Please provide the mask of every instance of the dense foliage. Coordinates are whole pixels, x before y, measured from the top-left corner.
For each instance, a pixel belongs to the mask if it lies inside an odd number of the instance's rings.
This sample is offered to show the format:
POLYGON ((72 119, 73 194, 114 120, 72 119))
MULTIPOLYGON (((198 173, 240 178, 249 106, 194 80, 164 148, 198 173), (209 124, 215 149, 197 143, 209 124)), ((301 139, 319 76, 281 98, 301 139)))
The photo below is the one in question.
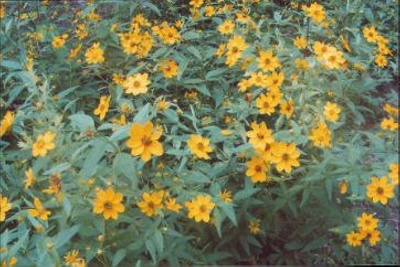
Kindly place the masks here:
POLYGON ((208 0, 48 1, 1 1, 0 177, 1 266, 173 266, 202 264, 398 264, 398 100, 397 1, 333 0, 328 1, 208 0))

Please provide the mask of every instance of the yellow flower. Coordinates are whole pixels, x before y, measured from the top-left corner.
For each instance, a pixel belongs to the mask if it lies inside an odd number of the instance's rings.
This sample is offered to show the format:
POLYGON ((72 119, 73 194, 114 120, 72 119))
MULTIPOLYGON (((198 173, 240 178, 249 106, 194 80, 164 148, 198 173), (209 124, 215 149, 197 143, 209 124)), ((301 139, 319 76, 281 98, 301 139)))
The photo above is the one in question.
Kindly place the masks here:
POLYGON ((61 176, 58 174, 54 174, 49 177, 49 188, 42 190, 43 193, 50 194, 57 194, 61 192, 62 187, 61 180, 61 176))
POLYGON ((371 231, 368 234, 369 238, 369 242, 371 246, 375 246, 377 242, 379 242, 381 240, 380 236, 381 232, 379 230, 375 229, 371 231))
POLYGON ((78 250, 71 250, 73 251, 69 251, 64 257, 64 260, 66 264, 66 265, 74 267, 76 267, 76 265, 81 259, 78 250))
POLYGON ((360 233, 352 231, 346 235, 348 244, 353 247, 356 247, 361 245, 362 237, 360 234, 360 233))
POLYGON ((311 130, 310 135, 309 133, 309 138, 313 143, 314 145, 318 147, 325 148, 325 147, 330 148, 331 146, 331 137, 332 139, 331 132, 327 125, 322 122, 320 122, 317 128, 311 130))
POLYGON ((30 187, 36 182, 36 178, 33 172, 33 170, 34 169, 30 168, 25 172, 26 178, 24 182, 25 186, 24 188, 26 189, 30 187))
POLYGON ((0 123, 0 137, 2 137, 7 131, 11 129, 12 124, 14 123, 14 119, 15 117, 13 112, 9 111, 7 111, 0 123))
POLYGON ((28 209, 28 213, 33 217, 37 217, 41 219, 42 220, 46 221, 51 213, 51 212, 46 210, 39 199, 35 197, 34 200, 34 208, 32 209, 28 209))
POLYGON ((100 101, 98 106, 94 111, 94 115, 99 115, 100 121, 102 121, 106 115, 109 109, 109 107, 111 96, 107 96, 103 95, 105 96, 101 96, 100 101))
POLYGON ((230 67, 234 66, 242 54, 243 52, 248 46, 246 43, 245 39, 240 36, 235 36, 228 40, 227 46, 226 59, 226 64, 230 67))
POLYGON ((364 212, 363 212, 361 216, 357 218, 358 222, 358 227, 363 231, 370 232, 374 230, 378 227, 378 221, 372 214, 368 214, 364 212))
POLYGON ((282 102, 280 105, 280 113, 287 116, 287 117, 291 117, 294 111, 294 104, 292 100, 290 98, 290 100, 282 102))
POLYGON ((81 40, 88 36, 88 32, 87 32, 85 24, 78 24, 76 29, 75 32, 77 37, 81 40))
POLYGON ((341 111, 340 107, 336 105, 337 104, 331 102, 327 102, 324 107, 324 114, 325 118, 329 121, 335 122, 339 120, 339 115, 341 111))
POLYGON ((195 8, 199 8, 203 5, 204 1, 205 0, 192 0, 188 3, 195 8))
POLYGON ((389 167, 390 170, 389 177, 391 177, 392 181, 393 186, 394 185, 398 185, 399 183, 399 166, 398 162, 397 164, 392 163, 394 164, 390 164, 389 167))
POLYGON ((5 220, 6 216, 6 214, 11 208, 11 203, 8 202, 8 198, 2 196, 4 195, 0 194, 0 222, 6 221, 5 220))
POLYGON ((250 85, 255 86, 264 87, 268 86, 267 85, 268 76, 261 72, 253 72, 250 77, 249 79, 250 83, 250 85))
POLYGON ((162 135, 163 131, 161 127, 156 127, 154 128, 152 122, 148 122, 144 125, 138 124, 133 124, 130 130, 130 137, 125 144, 131 149, 131 153, 134 157, 140 155, 142 160, 146 162, 150 160, 152 155, 161 156, 164 152, 162 144, 158 140, 162 135))
POLYGON ((377 54, 375 57, 375 61, 376 65, 382 68, 386 67, 387 65, 387 59, 385 55, 381 54, 377 54))
POLYGON ((137 73, 137 74, 127 77, 123 83, 122 86, 126 93, 131 93, 134 95, 142 94, 147 92, 148 90, 148 85, 150 84, 150 80, 148 79, 148 75, 147 73, 141 74, 142 73, 137 73))
POLYGON ((164 191, 160 191, 149 194, 150 193, 144 193, 143 196, 143 200, 138 203, 138 207, 140 208, 141 212, 145 213, 147 216, 151 217, 157 215, 157 211, 158 209, 162 209, 163 207, 162 201, 164 196, 164 191))
POLYGON ((214 207, 215 207, 215 203, 211 201, 211 197, 208 195, 204 196, 202 195, 198 195, 196 199, 193 199, 190 201, 185 202, 185 206, 187 207, 189 211, 188 218, 190 219, 194 218, 196 222, 204 221, 205 222, 209 222, 210 220, 210 214, 214 207))
POLYGON ((303 36, 299 36, 294 39, 294 45, 299 49, 304 49, 306 48, 308 44, 307 39, 303 36))
POLYGON ((265 182, 269 180, 269 177, 267 176, 268 166, 262 157, 252 157, 250 161, 246 163, 247 168, 246 175, 250 177, 252 182, 254 183, 261 182, 265 182))
POLYGON ((280 143, 275 143, 272 148, 272 157, 271 162, 275 164, 278 171, 278 172, 282 172, 283 170, 287 173, 291 173, 292 169, 292 166, 296 167, 300 166, 298 159, 300 155, 300 153, 297 149, 295 144, 293 143, 288 143, 278 142, 280 143))
POLYGON ((215 11, 214 7, 212 6, 206 6, 204 10, 204 13, 206 17, 210 17, 214 15, 215 11))
POLYGON ((209 153, 213 151, 210 145, 210 139, 203 137, 200 135, 191 135, 189 141, 188 139, 187 144, 191 152, 196 158, 203 159, 208 159, 210 158, 208 154, 209 153))
POLYGON ((253 130, 246 132, 246 136, 250 138, 249 143, 252 144, 255 149, 264 149, 267 143, 271 143, 275 141, 272 135, 272 130, 268 129, 264 121, 259 124, 252 122, 251 125, 251 129, 253 130))
POLYGON ((259 220, 252 220, 254 221, 250 221, 248 225, 248 228, 252 234, 258 234, 260 231, 260 227, 259 220))
POLYGON ((325 54, 327 53, 329 46, 321 42, 317 41, 316 41, 313 46, 314 53, 317 55, 317 59, 320 61, 322 61, 325 54))
POLYGON ((339 187, 340 194, 346 194, 348 189, 348 184, 346 179, 344 179, 340 182, 339 187))
POLYGON ((266 51, 261 51, 258 58, 257 57, 258 66, 260 69, 266 72, 269 71, 273 71, 276 69, 281 67, 281 65, 277 57, 272 54, 274 53, 270 50, 266 51))
POLYGON ((66 34, 62 34, 64 35, 54 37, 52 41, 52 46, 57 49, 61 48, 66 42, 67 37, 68 39, 68 35, 66 34))
POLYGON ((1 267, 14 267, 16 265, 17 261, 18 261, 16 257, 11 257, 11 258, 8 262, 7 264, 7 259, 3 260, 1 263, 1 267))
POLYGON ((384 110, 388 113, 392 115, 397 116, 399 114, 400 110, 398 107, 393 106, 388 103, 387 102, 384 106, 384 110))
POLYGON ((296 58, 295 61, 295 65, 298 70, 304 71, 309 69, 309 64, 307 60, 306 59, 296 58))
POLYGON ((392 118, 384 118, 381 123, 380 125, 383 130, 386 130, 395 131, 399 129, 399 124, 392 118))
POLYGON ((261 94, 256 100, 256 107, 258 108, 259 112, 259 114, 265 114, 270 115, 275 112, 275 107, 273 104, 273 99, 269 96, 265 94, 261 94))
POLYGON ((90 48, 89 47, 85 54, 86 61, 90 64, 94 64, 103 62, 105 61, 104 54, 99 42, 95 42, 90 48))
POLYGON ((224 54, 226 49, 226 45, 224 44, 220 44, 214 54, 216 56, 219 58, 224 54))
POLYGON ((284 78, 284 74, 282 73, 273 72, 270 76, 267 77, 266 81, 267 87, 271 90, 279 90, 279 89, 283 82, 285 77, 284 78))
POLYGON ((93 201, 94 206, 93 211, 96 214, 103 214, 103 217, 107 220, 111 218, 117 220, 120 212, 121 213, 125 211, 125 207, 121 202, 123 199, 123 194, 114 192, 113 188, 109 187, 106 191, 101 189, 96 192, 96 197, 93 201))
POLYGON ((376 43, 378 39, 379 34, 376 29, 373 25, 369 27, 364 27, 363 29, 363 33, 364 37, 367 41, 368 42, 372 43, 376 43))
POLYGON ((169 60, 165 62, 161 64, 160 63, 160 68, 163 73, 164 77, 168 79, 170 79, 177 75, 179 68, 175 61, 173 60, 169 60))
POLYGON ((117 118, 116 117, 111 120, 112 122, 113 123, 121 125, 126 125, 126 118, 124 114, 121 114, 120 118, 119 119, 117 118))
POLYGON ((306 16, 311 18, 316 24, 323 22, 326 18, 325 15, 325 11, 323 6, 317 3, 313 3, 308 7, 304 6, 303 9, 306 13, 306 16))
POLYGON ((218 197, 226 203, 231 203, 233 201, 232 198, 231 191, 224 189, 223 191, 218 194, 218 197))
POLYGON ((55 147, 54 140, 56 137, 56 133, 54 133, 49 131, 44 134, 39 135, 32 147, 32 154, 34 157, 41 156, 46 156, 49 150, 53 150, 55 147))
POLYGON ((386 176, 384 176, 379 179, 377 177, 373 177, 371 178, 371 182, 367 187, 367 197, 372 199, 373 203, 380 202, 385 206, 388 200, 389 199, 394 197, 394 185, 392 184, 388 184, 387 181, 388 180, 386 176))
POLYGON ((69 56, 68 57, 69 60, 71 60, 77 57, 80 51, 81 51, 82 45, 83 44, 79 44, 75 49, 71 49, 70 52, 69 56))
POLYGON ((226 21, 222 23, 222 24, 218 26, 218 31, 222 34, 232 34, 234 31, 235 25, 233 21, 231 20, 226 20, 226 21))
POLYGON ((329 46, 326 52, 322 57, 322 60, 327 68, 330 69, 340 69, 345 62, 345 60, 341 51, 338 51, 336 48, 329 46))
POLYGON ((164 110, 168 109, 169 105, 169 103, 163 98, 162 98, 158 100, 156 106, 157 104, 157 109, 160 110, 164 110))
POLYGON ((179 213, 179 210, 183 207, 178 203, 176 203, 176 198, 168 198, 165 203, 165 208, 169 210, 173 211, 177 213, 179 213))

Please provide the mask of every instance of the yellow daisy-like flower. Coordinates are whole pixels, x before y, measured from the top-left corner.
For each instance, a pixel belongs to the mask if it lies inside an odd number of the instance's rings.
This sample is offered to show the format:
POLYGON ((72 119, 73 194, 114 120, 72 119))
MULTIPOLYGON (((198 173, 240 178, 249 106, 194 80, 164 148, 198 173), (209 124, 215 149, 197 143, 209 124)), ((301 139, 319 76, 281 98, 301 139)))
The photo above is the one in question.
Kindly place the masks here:
POLYGON ((375 62, 378 67, 383 68, 387 66, 387 57, 385 55, 381 54, 377 54, 375 57, 375 62))
POLYGON ((303 36, 299 36, 294 39, 294 45, 299 49, 304 49, 306 48, 308 44, 307 39, 303 36))
POLYGON ((100 121, 102 121, 106 115, 109 109, 109 107, 111 96, 101 96, 99 104, 97 108, 95 109, 93 113, 96 115, 98 115, 100 119, 100 121))
POLYGON ((215 207, 215 203, 211 201, 211 197, 209 195, 203 196, 204 195, 200 195, 195 199, 193 199, 190 201, 185 202, 185 206, 187 207, 189 211, 188 218, 190 219, 194 218, 196 222, 204 221, 205 222, 209 222, 210 220, 210 214, 214 207, 215 207))
POLYGON ((222 23, 222 24, 218 26, 218 31, 222 34, 232 34, 234 31, 235 25, 233 21, 231 20, 226 20, 226 21, 222 23))
POLYGON ((367 236, 369 237, 369 242, 371 246, 375 246, 380 240, 381 242, 381 236, 380 238, 381 232, 379 230, 375 229, 373 230, 369 232, 368 232, 367 236))
POLYGON ((85 54, 86 61, 90 64, 94 64, 104 62, 105 60, 104 56, 104 52, 100 46, 100 44, 99 42, 95 42, 90 48, 89 47, 85 54))
POLYGON ((133 124, 130 130, 130 137, 125 144, 131 149, 131 154, 134 156, 139 156, 140 154, 142 161, 146 162, 150 160, 152 155, 161 156, 164 152, 162 144, 158 141, 162 135, 163 131, 161 127, 154 127, 151 122, 147 122, 147 123, 143 125, 139 124, 133 124))
POLYGON ((230 203, 234 200, 232 200, 232 196, 231 191, 225 189, 219 193, 218 196, 218 197, 226 203, 230 203))
POLYGON ((191 135, 189 141, 188 139, 187 144, 191 152, 196 158, 203 159, 210 159, 209 155, 208 154, 213 151, 210 145, 210 139, 203 137, 200 135, 191 135))
POLYGON ((292 100, 290 98, 290 100, 282 102, 280 105, 280 110, 279 112, 287 117, 291 117, 294 111, 294 104, 292 100))
POLYGON ((137 73, 137 74, 127 77, 123 83, 122 82, 122 86, 126 93, 131 93, 134 95, 142 94, 147 92, 148 90, 148 86, 150 83, 150 81, 147 73, 140 74, 142 73, 137 73))
POLYGON ((138 203, 138 207, 140 208, 141 212, 145 213, 147 216, 151 217, 157 215, 157 211, 158 209, 162 209, 163 207, 162 201, 164 196, 164 191, 157 191, 159 192, 149 193, 144 193, 143 196, 143 200, 138 203))
POLYGON ((361 245, 362 237, 360 234, 360 233, 352 231, 353 232, 348 233, 346 236, 348 244, 353 247, 356 247, 361 245))
POLYGON ((173 60, 169 60, 165 62, 164 61, 161 65, 160 63, 160 68, 165 78, 170 79, 177 75, 179 68, 175 61, 173 60))
POLYGON ((28 209, 28 213, 33 217, 37 217, 44 221, 48 220, 48 216, 52 213, 51 212, 46 210, 43 206, 40 200, 41 199, 39 199, 35 197, 34 200, 34 208, 32 209, 28 209))
POLYGON ((192 0, 188 3, 195 8, 199 8, 203 5, 204 1, 205 0, 192 0))
POLYGON ((368 214, 364 212, 363 212, 361 216, 357 218, 358 222, 358 227, 363 231, 369 232, 375 230, 378 226, 378 221, 372 214, 368 214))
POLYGON ((269 76, 267 77, 266 82, 268 88, 273 91, 275 90, 279 90, 285 78, 283 73, 281 72, 274 72, 269 76))
POLYGON ((288 143, 278 142, 280 143, 275 143, 272 149, 272 157, 271 161, 276 165, 276 170, 277 168, 278 172, 282 172, 283 170, 287 173, 291 173, 292 171, 292 166, 295 167, 301 166, 298 160, 300 153, 297 149, 295 144, 293 143, 288 143))
POLYGON ((371 25, 373 26, 368 27, 364 27, 363 29, 363 33, 364 37, 367 41, 368 42, 372 43, 376 43, 378 39, 379 34, 375 27, 375 26, 371 25))
POLYGON ((325 118, 329 121, 335 122, 339 120, 339 115, 341 111, 340 107, 334 103, 330 102, 327 102, 324 107, 324 114, 325 118))
POLYGON ((320 122, 317 128, 312 129, 309 135, 309 139, 312 141, 315 146, 323 148, 330 148, 331 146, 331 140, 332 136, 331 132, 326 124, 322 122, 320 122))
POLYGON ((393 164, 395 163, 389 165, 389 167, 390 171, 389 176, 392 180, 392 184, 395 185, 399 185, 399 164, 393 164))
POLYGON ((323 6, 317 3, 313 3, 308 7, 304 6, 303 9, 306 13, 306 16, 311 18, 317 24, 322 22, 326 19, 325 15, 325 11, 323 6))
POLYGON ((261 94, 256 100, 256 106, 258 109, 260 114, 265 114, 270 115, 275 112, 275 107, 274 102, 271 96, 265 94, 261 94))
POLYGON ((252 144, 255 149, 264 149, 267 143, 271 143, 275 141, 272 135, 272 130, 268 129, 264 121, 259 124, 252 122, 251 125, 251 129, 253 130, 246 132, 246 136, 250 138, 249 143, 252 144))
POLYGON ((2 196, 4 195, 0 194, 0 222, 1 222, 5 221, 6 215, 6 213, 12 208, 11 203, 8 202, 8 198, 2 196))
POLYGON ((56 137, 56 133, 54 133, 49 131, 44 134, 39 135, 32 147, 32 154, 34 157, 41 156, 46 156, 49 150, 53 150, 55 147, 54 140, 56 137))
POLYGON ((52 46, 57 49, 61 48, 66 42, 67 37, 68 39, 68 35, 66 34, 62 34, 64 35, 54 37, 52 41, 52 46))
POLYGON ((169 210, 176 212, 174 213, 179 213, 179 210, 183 207, 178 203, 176 203, 176 198, 168 198, 165 202, 165 208, 169 210))
POLYGON ((33 172, 33 170, 34 169, 30 168, 25 172, 26 178, 24 182, 25 186, 24 188, 26 189, 30 187, 36 182, 36 178, 33 172))
POLYGON ((252 220, 254 221, 250 221, 248 225, 248 228, 252 234, 258 234, 260 231, 260 225, 259 220, 252 220))
POLYGON ((273 53, 271 50, 267 50, 269 51, 261 51, 258 58, 257 57, 258 66, 260 69, 266 72, 269 71, 276 71, 274 70, 281 67, 281 65, 278 59, 273 53))
POLYGON ((384 118, 381 123, 380 125, 383 130, 395 131, 399 129, 399 124, 392 118, 384 118))
POLYGON ((244 38, 240 36, 235 36, 230 39, 229 40, 226 47, 227 48, 226 57, 226 64, 230 67, 234 66, 242 54, 244 50, 248 47, 244 38))
POLYGON ((7 131, 11 129, 12 124, 14 123, 14 119, 15 117, 13 112, 9 111, 7 111, 0 123, 0 137, 2 137, 7 131))
POLYGON ((393 184, 389 184, 387 183, 388 177, 384 176, 379 179, 377 177, 373 177, 371 178, 371 182, 367 187, 367 197, 372 199, 373 203, 379 202, 384 205, 386 205, 388 200, 389 199, 394 197, 394 186, 393 184))
POLYGON ((340 194, 346 194, 348 189, 348 184, 346 179, 344 179, 340 182, 339 186, 339 190, 340 194))
POLYGON ((123 199, 123 194, 114 192, 113 188, 109 187, 106 191, 101 189, 96 192, 96 197, 93 201, 94 206, 93 211, 96 214, 103 214, 103 217, 107 220, 111 218, 117 220, 120 212, 121 213, 125 211, 125 207, 121 203, 123 199))
POLYGON ((64 257, 64 260, 66 264, 66 265, 75 267, 75 264, 81 259, 78 250, 71 250, 73 251, 69 251, 64 257))
POLYGON ((254 183, 261 182, 265 182, 269 180, 269 177, 267 176, 268 166, 262 157, 252 157, 250 161, 246 163, 247 168, 246 175, 250 177, 252 182, 254 183))

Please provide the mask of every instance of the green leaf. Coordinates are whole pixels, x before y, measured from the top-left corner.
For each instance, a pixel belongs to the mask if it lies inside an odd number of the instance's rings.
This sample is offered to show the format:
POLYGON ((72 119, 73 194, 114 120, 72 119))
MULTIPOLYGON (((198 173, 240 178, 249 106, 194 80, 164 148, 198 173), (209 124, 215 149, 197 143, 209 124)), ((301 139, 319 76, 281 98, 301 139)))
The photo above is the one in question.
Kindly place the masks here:
POLYGON ((43 173, 45 175, 49 175, 57 173, 61 173, 67 170, 71 167, 71 164, 69 163, 62 163, 48 170, 43 173))
POLYGON ((79 231, 80 227, 79 225, 76 225, 66 230, 64 230, 60 231, 57 235, 54 240, 54 245, 55 249, 57 249, 61 247, 68 242, 69 242, 72 237, 79 231))
POLYGON ((189 52, 197 58, 200 59, 202 59, 202 57, 199 51, 196 47, 192 46, 188 46, 190 47, 187 47, 187 51, 189 52))
POLYGON ((219 204, 219 206, 222 210, 222 211, 232 222, 236 227, 237 225, 237 221, 235 212, 232 204, 226 203, 223 203, 219 204))
POLYGON ((327 238, 323 236, 324 237, 318 237, 318 238, 313 240, 304 247, 301 251, 305 252, 310 251, 321 248, 328 242, 327 238))
POLYGON ((112 266, 118 266, 118 265, 125 257, 127 253, 126 249, 122 248, 123 249, 119 249, 115 254, 112 260, 112 266))
POLYGON ((137 114, 135 116, 133 121, 136 123, 143 124, 149 121, 150 119, 149 113, 151 109, 151 104, 149 103, 148 102, 145 106, 141 107, 137 114))
POLYGON ((185 40, 191 40, 200 38, 200 35, 197 33, 193 31, 187 31, 189 32, 184 32, 186 33, 182 34, 182 38, 185 40))
POLYGON ((249 188, 246 188, 237 192, 234 196, 234 199, 237 200, 247 199, 248 198, 260 190, 259 188, 253 188, 247 187, 249 188))
POLYGON ((88 130, 95 129, 95 125, 92 117, 89 116, 85 114, 76 114, 69 116, 69 118, 71 122, 71 126, 77 129, 82 133, 86 132, 88 130))
POLYGON ((218 80, 222 74, 226 72, 228 70, 226 69, 215 69, 217 70, 212 70, 207 73, 206 76, 206 80, 218 80))
POLYGON ((127 177, 132 183, 133 187, 136 188, 138 183, 138 179, 136 175, 136 167, 135 169, 136 164, 135 160, 131 155, 124 153, 119 153, 115 158, 113 164, 113 168, 117 173, 121 173, 127 177))
POLYGON ((216 208, 218 207, 214 208, 213 213, 213 217, 215 222, 214 224, 216 228, 218 236, 221 238, 222 236, 221 229, 221 225, 223 220, 220 212, 218 208, 216 208))
POLYGON ((145 242, 145 246, 148 252, 149 252, 154 264, 156 264, 157 260, 156 249, 154 245, 152 240, 148 239, 146 239, 145 242))
POLYGON ((202 173, 198 171, 191 171, 182 177, 183 180, 188 183, 197 184, 206 183, 210 183, 210 181, 209 177, 208 177, 202 173))
POLYGON ((83 164, 83 167, 79 175, 85 178, 88 178, 94 174, 97 168, 98 164, 102 158, 106 151, 106 145, 107 145, 104 141, 100 139, 96 139, 92 144, 92 148, 88 154, 83 164))
POLYGON ((146 7, 147 7, 153 11, 159 16, 161 16, 161 13, 157 6, 156 6, 150 2, 146 1, 141 3, 143 4, 142 5, 146 7))

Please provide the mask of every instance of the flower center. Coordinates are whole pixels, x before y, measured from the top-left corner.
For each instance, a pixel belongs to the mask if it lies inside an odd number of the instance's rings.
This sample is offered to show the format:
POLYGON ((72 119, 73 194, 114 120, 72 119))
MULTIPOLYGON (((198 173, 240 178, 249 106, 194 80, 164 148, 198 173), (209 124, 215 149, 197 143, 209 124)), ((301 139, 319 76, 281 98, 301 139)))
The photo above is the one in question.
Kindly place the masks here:
POLYGON ((151 145, 152 143, 152 141, 150 137, 149 136, 145 136, 141 139, 143 146, 144 146, 146 147, 151 145))
POLYGON ((269 58, 268 58, 266 59, 265 59, 264 63, 267 65, 269 65, 271 62, 269 58))
POLYGON ((105 202, 104 205, 104 209, 109 210, 113 209, 113 204, 110 202, 105 202))
POLYGON ((155 204, 151 201, 149 202, 147 203, 149 204, 147 204, 150 209, 154 209, 155 208, 155 204))
POLYGON ((204 144, 202 143, 198 143, 197 146, 198 149, 200 150, 204 150, 204 144))
POLYGON ((256 165, 258 166, 255 166, 255 171, 257 172, 261 172, 262 170, 261 166, 260 165, 256 165))
POLYGON ((207 212, 207 206, 205 205, 200 205, 199 209, 201 213, 202 212, 203 213, 207 212))
POLYGON ((288 161, 290 157, 289 156, 288 154, 283 154, 282 157, 283 162, 284 161, 288 161))
POLYGON ((382 195, 384 193, 384 189, 382 187, 378 187, 376 191, 378 193, 376 194, 382 195))
POLYGON ((133 84, 133 86, 137 88, 140 87, 141 83, 139 81, 135 81, 133 84))

